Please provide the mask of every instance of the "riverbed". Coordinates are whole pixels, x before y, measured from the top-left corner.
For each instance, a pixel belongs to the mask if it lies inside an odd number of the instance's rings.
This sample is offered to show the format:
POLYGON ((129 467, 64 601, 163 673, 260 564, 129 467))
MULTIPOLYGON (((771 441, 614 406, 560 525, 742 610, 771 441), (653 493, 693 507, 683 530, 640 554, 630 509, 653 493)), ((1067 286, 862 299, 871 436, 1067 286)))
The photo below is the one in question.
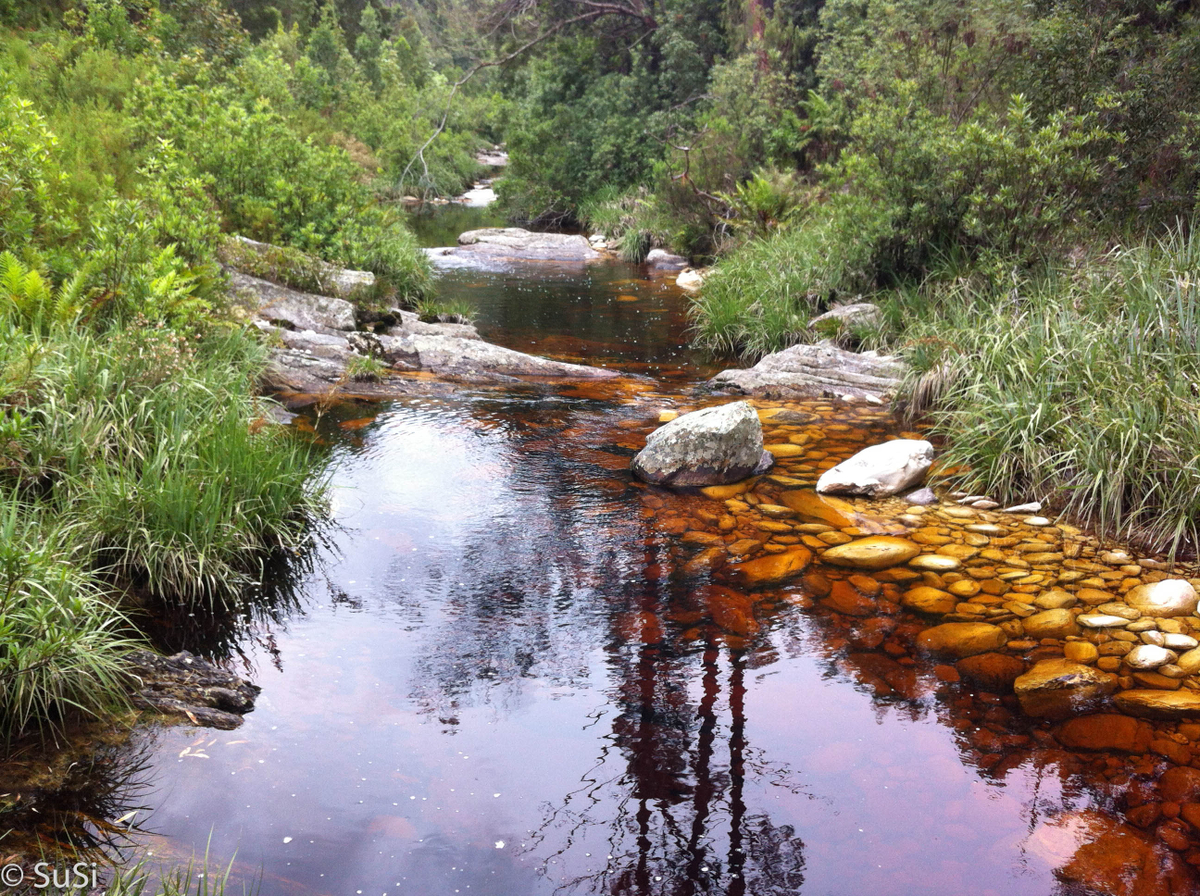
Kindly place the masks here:
MULTIPOLYGON (((718 401, 696 387, 722 365, 687 348, 686 298, 672 281, 615 261, 585 268, 538 266, 443 273, 440 292, 473 303, 482 337, 522 351, 619 369, 628 375, 608 383, 464 387, 446 396, 306 410, 295 424, 327 451, 333 516, 311 553, 278 571, 262 610, 219 632, 174 631, 175 644, 222 658, 263 688, 255 710, 235 732, 147 725, 124 750, 138 762, 114 803, 134 853, 173 863, 204 855, 262 894, 492 894, 883 894, 1045 896, 1060 891, 1055 873, 1089 837, 1088 813, 1115 805, 1104 778, 1021 716, 1014 698, 969 685, 951 667, 890 649, 909 622, 896 608, 888 625, 875 626, 850 604, 890 586, 836 573, 756 594, 742 605, 705 572, 705 549, 729 544, 726 499, 647 488, 630 478, 628 461, 663 414, 718 401)), ((880 408, 817 401, 793 404, 768 435, 798 446, 788 485, 904 428, 880 408)))

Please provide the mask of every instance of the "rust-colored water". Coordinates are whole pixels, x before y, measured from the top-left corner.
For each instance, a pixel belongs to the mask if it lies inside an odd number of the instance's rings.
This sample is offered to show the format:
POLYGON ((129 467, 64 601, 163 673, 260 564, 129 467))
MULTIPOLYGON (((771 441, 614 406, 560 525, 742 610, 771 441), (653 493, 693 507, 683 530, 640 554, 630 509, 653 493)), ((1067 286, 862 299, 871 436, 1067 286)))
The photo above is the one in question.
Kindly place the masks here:
MULTIPOLYGON (((713 400, 695 388, 716 365, 687 351, 685 301, 678 291, 617 265, 585 271, 447 275, 444 289, 476 300, 484 336, 515 348, 620 367, 637 375, 611 383, 459 391, 451 397, 343 407, 303 420, 330 444, 334 523, 314 554, 279 574, 273 607, 213 634, 176 628, 172 641, 228 658, 263 687, 257 706, 237 732, 145 727, 128 748, 141 762, 124 802, 141 807, 131 839, 142 851, 173 862, 204 854, 265 894, 487 894, 883 894, 1041 896, 1065 891, 1061 870, 1082 846, 1115 829, 1130 781, 1160 773, 1153 756, 1065 751, 1047 726, 1024 718, 1011 691, 964 680, 954 665, 916 654, 912 640, 929 623, 899 605, 906 581, 815 564, 801 577, 774 584, 751 583, 743 560, 819 550, 852 533, 953 529, 955 519, 903 523, 904 507, 832 509, 833 527, 783 512, 821 471, 860 447, 896 435, 901 428, 877 410, 814 402, 790 407, 793 422, 767 419, 768 442, 791 445, 773 474, 737 496, 666 492, 633 482, 627 464, 664 410, 687 410, 713 400), (780 506, 777 520, 757 507, 780 506)), ((1186 892, 1117 869, 1142 894, 1186 892)), ((115 818, 126 813, 117 782, 102 809, 115 818)))

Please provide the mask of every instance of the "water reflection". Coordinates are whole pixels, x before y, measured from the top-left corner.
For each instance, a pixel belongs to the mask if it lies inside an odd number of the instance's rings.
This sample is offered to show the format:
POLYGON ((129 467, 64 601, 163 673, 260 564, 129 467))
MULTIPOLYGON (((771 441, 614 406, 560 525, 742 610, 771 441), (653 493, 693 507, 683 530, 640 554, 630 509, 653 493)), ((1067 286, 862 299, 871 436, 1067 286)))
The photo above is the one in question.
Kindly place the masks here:
POLYGON ((641 645, 631 650, 615 643, 609 658, 622 684, 612 694, 619 711, 613 722, 611 737, 580 787, 551 811, 529 844, 535 854, 554 843, 560 844, 541 860, 546 873, 571 851, 604 850, 596 870, 562 877, 555 875, 555 892, 664 894, 668 895, 798 893, 804 880, 804 846, 791 825, 774 825, 768 813, 748 810, 745 792, 747 776, 771 777, 786 787, 787 770, 755 765, 746 736, 746 656, 742 650, 727 650, 710 641, 699 653, 678 654, 668 645, 641 645), (701 685, 698 703, 689 697, 689 686, 698 672, 701 685))
MULTIPOLYGON (((304 422, 329 446, 335 526, 309 556, 289 559, 251 614, 227 620, 171 619, 163 641, 241 663, 263 688, 257 708, 234 734, 151 728, 133 743, 149 760, 150 790, 95 808, 111 822, 140 800, 153 808, 143 846, 185 860, 211 843, 213 859, 272 894, 652 894, 899 893, 1046 896, 1061 858, 1044 849, 1045 819, 1095 800, 1074 776, 1083 766, 1014 720, 1012 699, 940 678, 910 650, 919 625, 900 613, 897 590, 884 587, 869 616, 833 612, 826 596, 850 597, 845 573, 824 570, 825 580, 743 593, 717 563, 701 563, 725 505, 704 496, 659 492, 631 482, 627 463, 664 407, 687 406, 695 395, 643 378, 577 386, 449 389, 444 397, 322 409, 304 422)), ((613 272, 544 283, 462 280, 461 287, 479 292, 483 318, 517 348, 523 341, 695 380, 700 372, 673 362, 687 320, 656 283, 638 287, 613 272)))

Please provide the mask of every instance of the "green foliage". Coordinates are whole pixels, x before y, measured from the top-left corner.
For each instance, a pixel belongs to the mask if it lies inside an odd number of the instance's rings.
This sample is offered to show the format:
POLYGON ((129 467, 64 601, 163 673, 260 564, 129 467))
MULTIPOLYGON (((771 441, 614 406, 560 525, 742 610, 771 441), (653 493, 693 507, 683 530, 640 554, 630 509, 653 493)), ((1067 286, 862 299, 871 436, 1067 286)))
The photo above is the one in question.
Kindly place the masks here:
POLYGON ((849 194, 839 194, 825 203, 809 206, 800 224, 777 232, 765 239, 752 241, 726 259, 706 281, 692 308, 697 341, 711 349, 754 357, 818 336, 808 330, 808 320, 835 299, 872 288, 876 276, 875 263, 879 246, 888 237, 891 222, 876 204, 849 194))
MULTIPOLYGON (((6 744, 25 734, 51 735, 80 714, 99 715, 123 703, 126 679, 120 664, 121 655, 135 644, 125 635, 128 625, 122 615, 102 599, 97 583, 78 566, 73 555, 74 533, 62 523, 42 519, 12 489, 0 489, 0 737, 6 744)), ((0 437, 11 437, 11 430, 0 437)))
POLYGON ((1200 376, 1200 322, 1195 294, 1200 277, 1200 242, 1193 227, 1174 231, 1163 240, 1120 249, 1074 272, 1054 271, 1036 278, 990 282, 979 277, 928 286, 908 300, 909 325, 900 346, 918 370, 909 391, 932 402, 936 431, 949 438, 943 462, 962 467, 962 486, 1015 500, 1040 499, 1109 535, 1142 544, 1148 549, 1193 552, 1200 546, 1200 468, 1197 464, 1200 425, 1195 384, 1200 376))
POLYGON ((82 304, 84 276, 82 271, 55 291, 35 269, 25 267, 11 252, 0 253, 0 316, 13 321, 25 331, 44 335, 53 329, 65 327, 77 319, 83 310, 82 304))
POLYGON ((798 211, 803 197, 792 173, 768 170, 757 172, 748 180, 737 185, 733 193, 720 195, 731 211, 723 220, 736 235, 743 239, 765 237, 787 223, 798 211))
POLYGON ((306 450, 274 427, 250 425, 259 416, 250 389, 262 359, 261 349, 244 333, 212 333, 199 342, 141 318, 99 340, 85 330, 59 330, 46 341, 9 334, 5 353, 13 360, 36 348, 22 409, 26 421, 15 444, 20 462, 14 473, 18 482, 34 484, 47 493, 48 506, 69 522, 81 554, 113 576, 158 600, 219 606, 237 603, 244 587, 257 579, 264 548, 293 548, 304 542, 306 519, 318 510, 316 494, 307 482, 311 469, 306 450))
POLYGON ((934 252, 958 245, 973 251, 1036 258, 1055 248, 1054 239, 1070 235, 1071 228, 1082 223, 1077 216, 1099 184, 1099 170, 1088 150, 1106 136, 1086 117, 1057 114, 1043 126, 1037 123, 1025 98, 1013 97, 1003 119, 974 119, 961 123, 934 113, 917 101, 914 83, 896 83, 888 100, 864 102, 851 130, 852 143, 827 173, 833 186, 855 191, 886 209, 895 229, 876 264, 884 274, 921 273, 934 252))

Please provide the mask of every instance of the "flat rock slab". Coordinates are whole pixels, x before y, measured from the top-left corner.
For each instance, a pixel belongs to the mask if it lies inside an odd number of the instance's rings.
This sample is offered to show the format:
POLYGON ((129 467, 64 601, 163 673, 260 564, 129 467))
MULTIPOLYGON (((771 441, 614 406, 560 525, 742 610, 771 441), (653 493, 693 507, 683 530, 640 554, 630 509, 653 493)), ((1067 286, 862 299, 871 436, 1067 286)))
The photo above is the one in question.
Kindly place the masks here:
POLYGON ((421 321, 419 317, 415 312, 397 309, 392 312, 398 322, 386 331, 389 336, 406 336, 415 334, 426 335, 442 335, 473 339, 479 339, 479 333, 475 326, 469 323, 455 323, 427 322, 421 321))
POLYGON ((758 397, 777 398, 800 397, 850 397, 858 399, 881 399, 895 392, 907 368, 901 360, 872 352, 858 353, 842 350, 828 340, 814 344, 800 344, 762 358, 753 368, 722 371, 710 381, 710 386, 731 389, 758 397))
POLYGON ((720 485, 739 481, 769 468, 771 460, 763 447, 761 425, 757 414, 748 402, 739 401, 695 411, 676 418, 650 434, 645 447, 633 459, 632 468, 635 475, 647 482, 676 487, 720 485))
POLYGON ((286 328, 298 330, 312 330, 324 333, 334 333, 353 330, 356 325, 354 306, 344 299, 306 293, 234 271, 230 271, 230 287, 237 293, 253 296, 257 317, 286 328))
POLYGON ((553 233, 535 233, 519 228, 485 228, 464 232, 458 237, 459 255, 463 252, 512 260, 579 262, 595 261, 603 257, 601 253, 592 248, 587 239, 580 235, 553 233))
POLYGON ((427 324, 401 317, 401 325, 393 328, 388 336, 333 331, 291 330, 260 322, 259 327, 272 334, 284 347, 273 349, 260 384, 265 391, 310 396, 335 394, 349 398, 380 399, 416 394, 447 393, 447 384, 394 376, 389 371, 377 379, 354 379, 347 375, 348 363, 362 344, 373 348, 396 371, 426 371, 450 380, 490 386, 513 383, 529 377, 584 380, 607 379, 618 375, 615 371, 561 362, 513 351, 480 340, 472 326, 459 324, 427 324))
POLYGON ((234 251, 230 264, 235 268, 239 268, 239 261, 236 256, 248 252, 261 256, 268 265, 272 263, 272 254, 283 253, 308 259, 306 269, 319 280, 322 294, 344 299, 352 299, 369 293, 377 281, 373 272, 342 268, 312 256, 306 256, 297 250, 287 249, 253 240, 243 236, 234 236, 232 246, 240 249, 241 253, 234 251))
POLYGON ((499 381, 515 377, 539 377, 579 379, 608 379, 618 375, 617 371, 558 361, 527 354, 485 342, 477 338, 414 332, 408 335, 379 337, 384 357, 389 363, 396 363, 446 376, 469 379, 476 382, 499 381))
POLYGON ((260 378, 259 386, 262 391, 279 395, 288 407, 300 407, 331 396, 350 399, 379 400, 414 395, 448 395, 453 393, 456 387, 450 383, 416 379, 398 376, 385 376, 377 380, 355 380, 347 377, 346 366, 350 354, 348 350, 334 357, 322 357, 309 350, 285 348, 272 350, 267 365, 260 378))

